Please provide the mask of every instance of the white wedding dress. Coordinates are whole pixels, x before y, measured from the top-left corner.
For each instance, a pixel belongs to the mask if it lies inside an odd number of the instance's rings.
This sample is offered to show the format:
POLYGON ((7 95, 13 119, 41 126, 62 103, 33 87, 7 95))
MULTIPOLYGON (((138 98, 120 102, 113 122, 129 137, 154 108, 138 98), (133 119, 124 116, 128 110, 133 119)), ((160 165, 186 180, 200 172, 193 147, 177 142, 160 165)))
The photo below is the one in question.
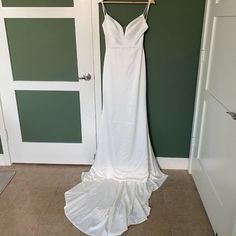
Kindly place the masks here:
POLYGON ((104 20, 102 25, 105 36, 106 50, 104 62, 103 79, 103 108, 101 122, 98 137, 98 146, 94 162, 89 172, 83 172, 81 176, 82 182, 72 188, 65 193, 66 204, 64 209, 66 215, 73 225, 88 235, 97 236, 116 236, 127 230, 128 225, 141 223, 146 220, 150 212, 149 201, 152 192, 160 187, 167 177, 159 168, 150 143, 147 120, 146 105, 146 84, 145 57, 143 45, 144 32, 149 28, 146 21, 150 3, 148 3, 143 13, 130 22, 126 27, 124 31, 120 23, 110 16, 107 12, 103 4, 104 20))

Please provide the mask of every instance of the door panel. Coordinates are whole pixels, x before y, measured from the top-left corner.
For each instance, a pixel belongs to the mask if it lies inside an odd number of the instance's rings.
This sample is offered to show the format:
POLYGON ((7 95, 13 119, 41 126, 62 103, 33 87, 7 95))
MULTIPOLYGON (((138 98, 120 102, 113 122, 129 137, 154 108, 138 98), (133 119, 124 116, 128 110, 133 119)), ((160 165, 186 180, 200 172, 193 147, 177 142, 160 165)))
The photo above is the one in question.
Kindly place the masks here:
POLYGON ((213 26, 213 30, 211 47, 210 52, 211 52, 209 60, 209 71, 207 89, 228 108, 232 110, 236 110, 236 103, 232 98, 235 94, 236 88, 232 85, 235 80, 236 50, 236 34, 234 30, 236 23, 236 17, 218 17, 214 19, 213 26))
POLYGON ((235 143, 236 139, 236 130, 235 121, 225 112, 227 112, 211 95, 207 94, 205 98, 202 122, 202 130, 199 143, 199 148, 198 159, 194 161, 194 169, 193 174, 195 181, 211 222, 215 231, 219 235, 226 236, 231 235, 233 236, 232 231, 233 222, 236 210, 235 202, 236 196, 236 188, 235 184, 236 180, 235 169, 236 161, 235 157, 236 149, 235 143))
POLYGON ((82 139, 80 117, 80 101, 79 92, 69 91, 22 91, 16 90, 16 98, 21 130, 22 140, 24 142, 51 142, 74 143, 81 143, 82 139))
POLYGON ((199 151, 198 155, 200 164, 207 178, 205 181, 209 184, 208 188, 210 187, 214 193, 214 198, 210 200, 214 207, 207 207, 208 214, 216 219, 217 225, 214 221, 215 230, 220 235, 231 235, 232 226, 235 207, 236 191, 236 178, 235 171, 236 161, 235 157, 236 149, 235 143, 236 139, 236 128, 235 121, 226 113, 227 111, 210 95, 206 95, 202 127, 203 132, 201 133, 199 145, 199 151))
POLYGON ((2 5, 5 7, 73 7, 73 0, 19 0, 2 0, 2 5))
POLYGON ((6 129, 8 133, 8 141, 12 162, 23 163, 87 164, 92 164, 96 147, 95 90, 93 55, 91 1, 82 0, 74 2, 74 7, 69 8, 63 7, 48 7, 42 8, 32 7, 6 8, 0 6, 0 57, 1 61, 0 68, 0 92, 6 129), (82 77, 86 72, 91 74, 91 80, 78 80, 78 77, 82 77))
POLYGON ((77 81, 78 79, 77 57, 76 52, 75 25, 74 19, 59 19, 61 18, 53 19, 37 19, 29 18, 25 19, 17 18, 18 19, 10 18, 5 19, 8 41, 9 48, 10 52, 13 77, 14 80, 45 81, 77 81))

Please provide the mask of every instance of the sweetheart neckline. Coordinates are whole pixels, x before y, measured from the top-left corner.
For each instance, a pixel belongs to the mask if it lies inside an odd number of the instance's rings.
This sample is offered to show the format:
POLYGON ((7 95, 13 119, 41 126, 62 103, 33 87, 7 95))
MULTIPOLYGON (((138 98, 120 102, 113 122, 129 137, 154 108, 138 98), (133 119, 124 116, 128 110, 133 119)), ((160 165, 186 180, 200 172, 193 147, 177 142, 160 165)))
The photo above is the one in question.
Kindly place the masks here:
POLYGON ((123 27, 119 21, 118 21, 107 13, 106 14, 104 20, 102 24, 103 25, 105 21, 106 17, 106 16, 110 17, 113 21, 117 23, 121 29, 123 34, 123 37, 127 37, 126 36, 127 27, 132 23, 138 19, 142 17, 143 20, 144 18, 144 21, 148 27, 148 25, 146 19, 147 18, 145 18, 143 13, 140 15, 136 17, 132 20, 125 26, 124 25, 124 30, 123 27))

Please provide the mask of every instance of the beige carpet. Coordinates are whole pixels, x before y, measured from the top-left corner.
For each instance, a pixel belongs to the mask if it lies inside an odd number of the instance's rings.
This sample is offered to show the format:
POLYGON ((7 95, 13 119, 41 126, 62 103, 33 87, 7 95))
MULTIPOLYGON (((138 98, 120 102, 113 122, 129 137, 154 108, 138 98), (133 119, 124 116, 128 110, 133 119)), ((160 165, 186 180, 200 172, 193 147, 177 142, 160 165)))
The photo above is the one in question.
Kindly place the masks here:
POLYGON ((6 187, 10 182, 14 176, 15 175, 15 171, 0 171, 0 195, 3 192, 6 187))
MULTIPOLYGON (((66 217, 64 211, 65 200, 64 192, 81 182, 81 173, 89 170, 91 166, 87 165, 61 165, 31 164, 13 164, 4 168, 0 166, 0 171, 16 171, 16 174, 11 182, 0 196, 0 236, 86 236, 70 223, 66 217)), ((121 236, 214 236, 211 226, 192 177, 186 170, 163 170, 169 176, 167 180, 159 190, 153 192, 150 200, 150 204, 152 208, 150 216, 148 220, 138 225, 130 226, 128 231, 121 236)))

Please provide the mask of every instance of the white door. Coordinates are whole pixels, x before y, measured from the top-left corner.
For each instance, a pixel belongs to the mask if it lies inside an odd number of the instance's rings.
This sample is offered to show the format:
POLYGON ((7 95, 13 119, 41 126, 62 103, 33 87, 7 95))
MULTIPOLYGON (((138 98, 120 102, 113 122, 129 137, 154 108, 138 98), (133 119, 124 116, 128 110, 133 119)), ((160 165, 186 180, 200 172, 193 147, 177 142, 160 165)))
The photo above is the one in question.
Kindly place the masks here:
POLYGON ((196 149, 193 153, 192 166, 192 173, 204 205, 215 232, 219 236, 235 236, 234 229, 236 210, 236 173, 235 169, 236 165, 236 118, 233 113, 234 111, 236 116, 236 0, 208 0, 207 5, 202 46, 202 59, 200 62, 197 108, 195 118, 197 120, 194 131, 194 138, 198 144, 196 149))
POLYGON ((91 16, 92 1, 85 0, 75 1, 62 1, 64 6, 53 6, 57 1, 45 1, 52 5, 43 7, 40 1, 27 1, 41 5, 39 6, 21 6, 21 2, 4 0, 0 10, 0 93, 5 125, 8 135, 8 140, 11 162, 18 163, 44 163, 67 164, 92 164, 96 147, 95 100, 95 88, 93 55, 92 14, 91 16), (92 75, 90 80, 84 80, 89 78, 88 74, 92 75))

